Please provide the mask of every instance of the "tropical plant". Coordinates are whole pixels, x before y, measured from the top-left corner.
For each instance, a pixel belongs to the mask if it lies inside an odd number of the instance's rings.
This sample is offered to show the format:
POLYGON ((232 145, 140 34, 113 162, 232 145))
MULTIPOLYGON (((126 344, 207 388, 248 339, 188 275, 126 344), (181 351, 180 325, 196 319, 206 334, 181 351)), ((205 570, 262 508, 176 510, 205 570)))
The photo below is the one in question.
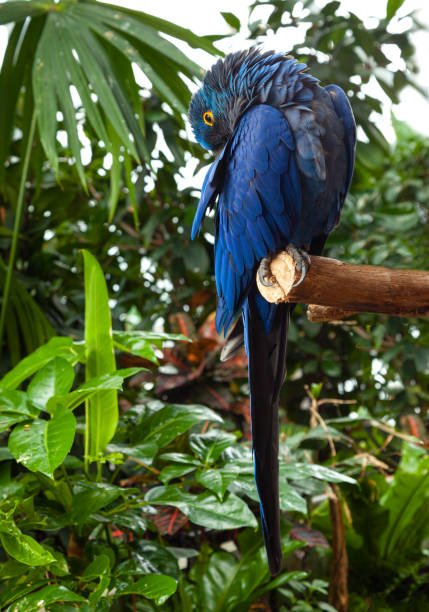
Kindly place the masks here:
MULTIPOLYGON (((59 182, 62 177, 57 140, 60 125, 67 143, 68 160, 86 193, 91 186, 82 161, 82 140, 86 141, 87 155, 92 156, 94 148, 102 147, 104 155, 111 155, 110 190, 108 199, 109 219, 113 219, 120 192, 122 170, 133 212, 134 222, 138 226, 138 216, 135 183, 139 175, 147 173, 150 166, 150 153, 145 136, 144 105, 133 66, 137 66, 150 81, 154 90, 169 107, 181 126, 189 101, 189 91, 181 77, 193 79, 201 73, 199 67, 160 33, 167 34, 212 53, 218 52, 210 40, 196 36, 191 31, 144 13, 96 2, 40 2, 36 0, 14 0, 1 4, 0 24, 13 23, 0 74, 0 90, 6 101, 0 118, 0 190, 5 201, 14 210, 14 221, 0 317, 0 349, 6 321, 17 331, 24 318, 12 308, 15 300, 8 301, 11 289, 22 293, 25 289, 12 276, 25 201, 25 185, 30 176, 34 181, 36 195, 40 192, 41 180, 46 159, 59 182), (8 179, 9 170, 20 174, 18 193, 11 189, 8 179), (20 128, 19 159, 13 157, 15 126, 20 128), (133 160, 137 167, 134 178, 132 172, 133 160)), ((52 333, 43 320, 38 327, 40 340, 52 333)), ((27 310, 32 308, 33 302, 27 298, 27 310)), ((26 336, 26 325, 20 329, 26 336)))
MULTIPOLYGON (((0 380, 1 427, 0 538, 6 557, 0 565, 0 602, 8 610, 37 610, 41 600, 54 611, 56 602, 97 610, 109 609, 119 599, 126 607, 136 594, 172 609, 181 609, 191 599, 193 608, 240 611, 267 592, 284 585, 313 589, 306 572, 286 571, 273 581, 269 576, 260 535, 253 532, 239 536, 240 560, 226 552, 214 552, 207 542, 217 540, 217 532, 258 525, 249 505, 258 504, 249 445, 237 445, 237 432, 227 430, 220 415, 201 405, 166 404, 139 393, 133 404, 127 402, 119 418, 117 394, 125 377, 135 375, 140 368, 116 370, 113 347, 157 364, 154 347, 165 341, 184 340, 183 336, 138 332, 111 332, 107 292, 100 266, 88 252, 84 252, 85 272, 85 342, 75 342, 69 337, 55 337, 22 360, 0 380), (180 575, 178 560, 199 557, 169 605, 165 602, 176 590, 180 575), (219 572, 230 574, 227 586, 214 597, 213 590, 219 572), (79 363, 85 367, 85 383, 79 384, 79 363), (179 531, 183 540, 173 538, 179 531), (80 407, 86 403, 84 416, 80 407)), ((308 507, 302 493, 302 480, 313 481, 311 492, 323 492, 325 481, 355 483, 347 474, 300 461, 289 461, 283 468, 281 484, 281 509, 305 516, 308 507)), ((303 544, 288 538, 289 526, 283 531, 286 556, 303 544)))

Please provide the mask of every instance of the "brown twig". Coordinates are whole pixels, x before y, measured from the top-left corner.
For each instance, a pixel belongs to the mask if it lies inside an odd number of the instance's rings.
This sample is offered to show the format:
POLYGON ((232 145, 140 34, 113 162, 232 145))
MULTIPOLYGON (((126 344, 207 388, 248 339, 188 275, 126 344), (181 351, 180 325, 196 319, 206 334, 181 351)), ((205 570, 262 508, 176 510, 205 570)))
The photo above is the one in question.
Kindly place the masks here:
POLYGON ((330 515, 332 527, 332 555, 330 583, 328 597, 329 604, 333 606, 338 612, 347 612, 348 608, 348 586, 347 582, 348 574, 348 560, 346 548, 345 527, 340 504, 339 491, 338 486, 331 482, 330 486, 333 494, 329 496, 329 501, 330 515))

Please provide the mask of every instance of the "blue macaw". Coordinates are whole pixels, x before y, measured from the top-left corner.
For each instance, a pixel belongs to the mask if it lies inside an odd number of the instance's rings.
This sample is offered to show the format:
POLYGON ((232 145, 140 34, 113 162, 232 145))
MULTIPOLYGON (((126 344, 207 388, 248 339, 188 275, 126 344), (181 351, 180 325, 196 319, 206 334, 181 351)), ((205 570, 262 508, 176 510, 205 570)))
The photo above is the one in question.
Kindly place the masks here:
POLYGON ((244 343, 248 357, 248 371, 251 402, 252 438, 255 480, 260 502, 262 527, 270 571, 274 575, 280 571, 282 562, 278 481, 278 399, 286 371, 286 344, 291 305, 268 303, 259 293, 255 282, 258 265, 290 244, 297 261, 303 262, 303 253, 320 254, 328 235, 337 223, 352 177, 354 163, 356 134, 354 118, 346 94, 336 85, 320 87, 318 80, 306 72, 307 66, 284 54, 253 49, 231 54, 220 60, 205 74, 201 87, 191 100, 189 117, 196 139, 202 146, 215 152, 216 159, 206 174, 192 229, 192 239, 198 234, 206 210, 217 202, 215 221, 215 273, 218 298, 216 321, 217 330, 227 335, 234 320, 239 318, 227 339, 221 358, 227 359, 244 343))

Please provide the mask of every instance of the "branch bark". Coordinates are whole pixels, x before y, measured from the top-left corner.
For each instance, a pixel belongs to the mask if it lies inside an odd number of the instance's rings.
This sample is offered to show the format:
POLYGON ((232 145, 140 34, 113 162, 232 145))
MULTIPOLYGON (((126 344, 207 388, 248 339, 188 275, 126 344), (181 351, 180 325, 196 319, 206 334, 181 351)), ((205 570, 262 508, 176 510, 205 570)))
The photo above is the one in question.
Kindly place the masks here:
POLYGON ((395 270, 374 266, 348 264, 338 260, 311 255, 311 267, 304 281, 298 287, 292 288, 301 275, 297 272, 292 258, 287 252, 281 252, 275 256, 270 265, 274 285, 270 287, 263 286, 257 274, 258 288, 264 298, 273 303, 288 302, 309 304, 308 318, 313 321, 323 321, 340 319, 359 313, 379 313, 407 317, 416 317, 429 316, 429 272, 417 270, 395 270))

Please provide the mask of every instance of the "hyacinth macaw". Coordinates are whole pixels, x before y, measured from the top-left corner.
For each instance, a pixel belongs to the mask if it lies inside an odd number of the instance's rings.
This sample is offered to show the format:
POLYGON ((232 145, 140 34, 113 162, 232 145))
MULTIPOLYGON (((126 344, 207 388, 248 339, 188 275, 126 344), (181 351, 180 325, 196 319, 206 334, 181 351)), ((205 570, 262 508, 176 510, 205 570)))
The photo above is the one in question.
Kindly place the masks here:
POLYGON ((215 273, 218 298, 216 321, 217 330, 227 335, 233 322, 238 319, 225 344, 221 357, 226 360, 244 343, 248 357, 248 371, 251 402, 252 438, 255 480, 260 502, 262 528, 270 571, 275 576, 281 569, 280 515, 278 493, 278 398, 285 375, 286 342, 291 305, 271 305, 259 293, 256 284, 256 274, 261 261, 290 245, 297 262, 303 266, 303 253, 320 254, 328 235, 337 223, 352 178, 356 135, 354 118, 345 93, 336 85, 320 87, 318 80, 306 72, 306 66, 287 55, 271 52, 262 53, 254 49, 231 54, 220 60, 206 73, 199 91, 193 96, 189 111, 189 117, 197 142, 217 155, 206 175, 192 229, 192 239, 198 234, 206 210, 217 204, 215 219, 215 273))

